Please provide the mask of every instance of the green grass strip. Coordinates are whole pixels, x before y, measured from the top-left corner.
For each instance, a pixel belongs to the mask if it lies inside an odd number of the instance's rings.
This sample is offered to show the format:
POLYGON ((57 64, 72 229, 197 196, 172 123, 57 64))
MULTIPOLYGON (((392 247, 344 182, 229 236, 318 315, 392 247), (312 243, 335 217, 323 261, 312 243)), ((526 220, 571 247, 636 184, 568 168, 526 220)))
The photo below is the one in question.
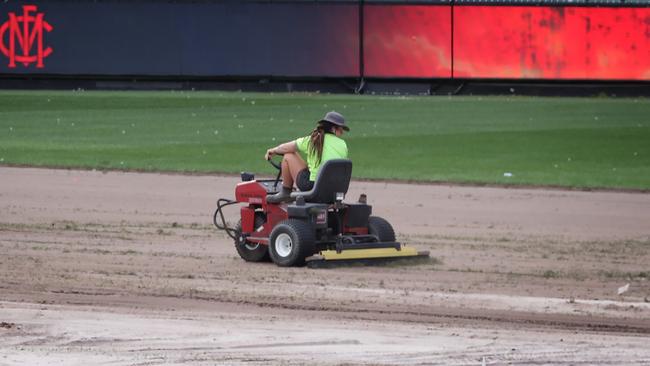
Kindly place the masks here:
POLYGON ((346 137, 354 164, 354 177, 365 178, 489 184, 539 185, 594 188, 650 189, 650 102, 644 98, 554 98, 532 97, 427 97, 332 95, 313 93, 142 92, 24 91, 0 91, 0 165, 18 165, 215 173, 236 173, 244 170, 269 174, 274 173, 262 157, 267 148, 308 133, 325 111, 336 110, 345 115, 352 130, 346 137))

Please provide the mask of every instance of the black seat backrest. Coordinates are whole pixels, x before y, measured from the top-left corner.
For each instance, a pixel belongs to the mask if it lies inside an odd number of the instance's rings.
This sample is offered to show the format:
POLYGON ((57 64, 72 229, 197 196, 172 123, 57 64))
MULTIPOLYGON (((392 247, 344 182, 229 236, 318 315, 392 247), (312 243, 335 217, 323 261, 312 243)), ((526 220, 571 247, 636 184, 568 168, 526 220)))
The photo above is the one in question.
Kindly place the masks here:
POLYGON ((352 161, 345 159, 333 159, 325 162, 321 167, 312 190, 304 192, 292 192, 291 197, 296 198, 302 196, 306 202, 319 203, 334 203, 336 199, 336 193, 347 193, 350 183, 352 167, 352 161))

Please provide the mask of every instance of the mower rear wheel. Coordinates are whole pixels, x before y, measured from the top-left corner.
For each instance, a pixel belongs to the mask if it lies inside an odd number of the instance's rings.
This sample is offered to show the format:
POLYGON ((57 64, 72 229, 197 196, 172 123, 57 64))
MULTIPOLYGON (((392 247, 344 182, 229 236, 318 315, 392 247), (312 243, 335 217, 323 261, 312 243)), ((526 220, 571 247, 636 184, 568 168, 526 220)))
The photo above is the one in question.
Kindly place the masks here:
POLYGON ((369 234, 377 236, 380 242, 395 242, 396 240, 394 230, 391 224, 386 220, 380 217, 376 216, 370 216, 368 220, 368 224, 369 234))
POLYGON ((305 264, 305 258, 312 255, 315 249, 315 235, 312 226, 306 222, 294 219, 288 219, 277 224, 271 233, 269 243, 269 252, 272 261, 279 266, 285 267, 294 266, 301 266, 305 264))
MULTIPOLYGON (((269 261, 268 246, 257 243, 248 243, 241 235, 242 230, 241 227, 241 219, 235 227, 236 234, 235 245, 236 249, 241 258, 246 261, 253 262, 269 261)), ((263 214, 257 213, 255 216, 254 226, 256 230, 266 222, 264 218, 263 214)))

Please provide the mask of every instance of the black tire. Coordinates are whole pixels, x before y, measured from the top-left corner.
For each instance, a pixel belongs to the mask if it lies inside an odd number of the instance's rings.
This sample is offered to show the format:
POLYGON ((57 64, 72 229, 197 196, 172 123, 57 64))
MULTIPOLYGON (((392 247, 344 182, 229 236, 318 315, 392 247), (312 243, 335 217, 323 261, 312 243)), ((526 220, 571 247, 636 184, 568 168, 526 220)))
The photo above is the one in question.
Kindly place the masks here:
MULTIPOLYGON (((237 239, 235 239, 235 247, 240 257, 246 261, 251 262, 256 262, 269 261, 268 245, 248 243, 241 237, 241 219, 235 227, 237 239)), ((254 224, 255 229, 263 225, 266 221, 263 214, 256 212, 254 224)))
POLYGON ((368 222, 369 234, 374 235, 378 237, 380 242, 395 242, 396 240, 394 230, 391 225, 388 221, 380 217, 374 216, 369 216, 368 222))
POLYGON ((277 224, 271 233, 269 243, 269 252, 272 261, 279 266, 285 267, 294 266, 301 266, 305 264, 305 258, 314 254, 315 246, 315 235, 312 226, 306 222, 294 219, 288 219, 277 224))

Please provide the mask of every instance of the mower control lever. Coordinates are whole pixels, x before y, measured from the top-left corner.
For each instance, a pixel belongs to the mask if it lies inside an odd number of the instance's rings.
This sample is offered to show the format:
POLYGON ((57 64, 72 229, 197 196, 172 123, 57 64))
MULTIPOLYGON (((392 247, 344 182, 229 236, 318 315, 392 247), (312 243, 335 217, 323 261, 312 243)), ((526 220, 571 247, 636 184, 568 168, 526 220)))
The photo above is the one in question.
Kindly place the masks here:
MULTIPOLYGON (((271 158, 267 160, 272 166, 279 170, 281 170, 281 163, 277 163, 272 160, 272 158, 271 158)), ((282 155, 280 154, 275 154, 278 155, 282 155)))
MULTIPOLYGON (((275 180, 273 187, 277 189, 277 186, 279 182, 281 176, 282 170, 281 163, 277 163, 272 160, 272 158, 271 158, 267 160, 270 164, 278 170, 278 173, 275 180)), ((283 155, 281 154, 276 154, 279 155, 283 155)))

